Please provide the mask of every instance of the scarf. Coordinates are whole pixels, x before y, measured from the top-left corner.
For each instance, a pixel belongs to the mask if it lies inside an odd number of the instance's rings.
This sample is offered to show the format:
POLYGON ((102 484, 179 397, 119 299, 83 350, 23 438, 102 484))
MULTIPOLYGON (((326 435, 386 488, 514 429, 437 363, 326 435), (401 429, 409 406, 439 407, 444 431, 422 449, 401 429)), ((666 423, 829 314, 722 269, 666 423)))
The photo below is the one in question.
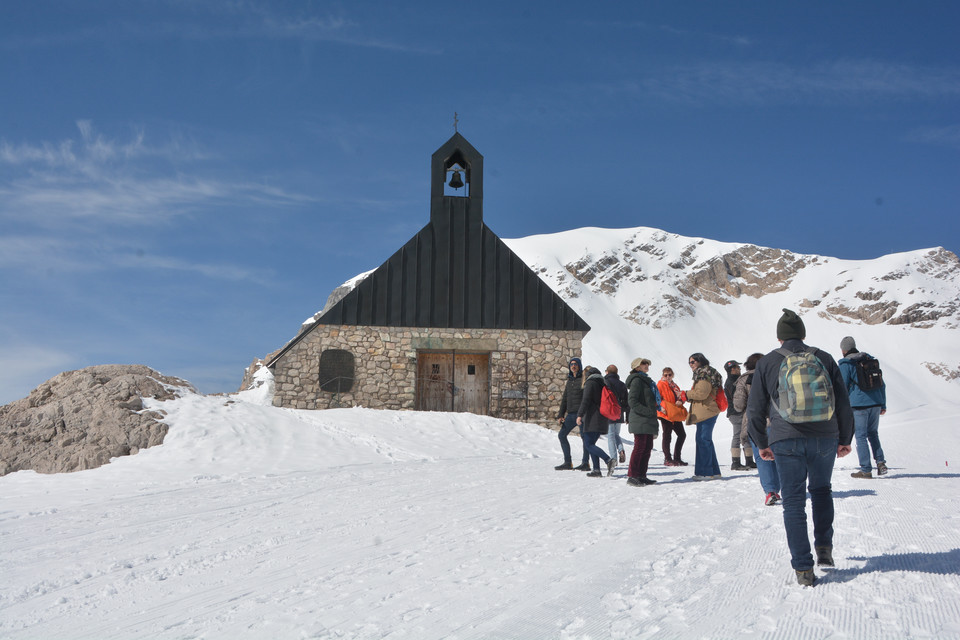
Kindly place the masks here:
POLYGON ((722 378, 718 371, 711 366, 707 365, 706 366, 702 366, 695 370, 693 374, 693 379, 694 385, 697 381, 704 380, 708 381, 714 389, 722 389, 723 385, 722 378))

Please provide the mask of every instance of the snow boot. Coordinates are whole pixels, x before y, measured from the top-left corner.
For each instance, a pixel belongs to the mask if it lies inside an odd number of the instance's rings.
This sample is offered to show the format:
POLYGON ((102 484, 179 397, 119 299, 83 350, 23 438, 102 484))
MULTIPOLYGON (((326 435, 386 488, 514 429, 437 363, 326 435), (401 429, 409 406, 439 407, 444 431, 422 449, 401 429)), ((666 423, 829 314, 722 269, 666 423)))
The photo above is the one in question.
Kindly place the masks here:
POLYGON ((815 550, 817 558, 817 565, 822 566, 833 567, 835 566, 832 554, 832 547, 826 546, 816 546, 815 550))
POLYGON ((619 463, 624 463, 625 461, 625 453, 624 449, 620 449, 619 452, 619 463))
POLYGON ((573 467, 571 462, 564 462, 564 463, 555 467, 554 466, 555 470, 573 470, 573 467))
POLYGON ((745 454, 745 466, 749 469, 757 469, 757 465, 752 455, 745 454))
POLYGON ((805 586, 814 586, 816 579, 813 568, 808 570, 797 570, 796 573, 798 584, 805 586))
POLYGON ((615 469, 617 465, 617 458, 610 458, 607 464, 608 469, 607 474, 608 477, 613 475, 615 469))
POLYGON ((889 472, 885 462, 877 462, 877 475, 880 476, 885 475, 889 472))
POLYGON ((748 467, 741 464, 739 455, 738 455, 732 459, 731 470, 734 471, 739 471, 748 470, 748 467))
POLYGON ((591 469, 590 464, 588 463, 583 463, 577 467, 574 468, 574 470, 583 471, 590 471, 591 469))
POLYGON ((594 470, 586 474, 587 477, 602 477, 602 472, 598 470, 594 470))
POLYGON ((633 477, 627 477, 627 484, 631 486, 640 487, 645 486, 645 484, 641 478, 633 477))

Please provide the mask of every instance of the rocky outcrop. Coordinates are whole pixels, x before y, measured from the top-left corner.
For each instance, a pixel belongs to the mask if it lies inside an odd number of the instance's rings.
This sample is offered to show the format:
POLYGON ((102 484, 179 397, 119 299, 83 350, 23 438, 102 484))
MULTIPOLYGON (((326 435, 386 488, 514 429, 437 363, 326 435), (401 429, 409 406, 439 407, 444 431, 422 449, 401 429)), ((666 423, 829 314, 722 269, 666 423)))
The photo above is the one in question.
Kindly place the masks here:
POLYGON ((167 432, 167 426, 161 422, 162 411, 144 410, 143 398, 167 400, 195 390, 190 383, 175 377, 165 376, 143 365, 101 365, 59 374, 33 390, 28 397, 0 407, 0 476, 27 468, 42 473, 70 472, 99 467, 114 457, 136 454, 140 449, 161 444, 167 432))

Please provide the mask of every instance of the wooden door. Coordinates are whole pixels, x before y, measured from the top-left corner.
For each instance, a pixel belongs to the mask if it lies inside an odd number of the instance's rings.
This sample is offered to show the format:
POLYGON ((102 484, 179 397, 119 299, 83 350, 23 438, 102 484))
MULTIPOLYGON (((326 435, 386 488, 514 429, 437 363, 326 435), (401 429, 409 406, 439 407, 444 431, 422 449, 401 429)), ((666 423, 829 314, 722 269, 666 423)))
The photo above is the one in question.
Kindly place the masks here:
POLYGON ((489 353, 432 352, 418 351, 417 409, 427 411, 442 411, 469 412, 484 415, 489 414, 489 353))

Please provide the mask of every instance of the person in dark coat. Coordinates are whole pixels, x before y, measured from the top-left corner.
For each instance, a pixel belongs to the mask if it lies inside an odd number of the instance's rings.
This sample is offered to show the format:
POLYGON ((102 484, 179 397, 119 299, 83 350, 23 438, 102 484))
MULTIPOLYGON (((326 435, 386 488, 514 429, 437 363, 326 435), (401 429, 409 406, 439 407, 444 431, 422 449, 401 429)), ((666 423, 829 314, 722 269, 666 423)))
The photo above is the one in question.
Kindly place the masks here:
POLYGON ((620 425, 626 422, 629 410, 627 389, 625 384, 620 379, 616 365, 611 364, 606 368, 605 382, 617 398, 621 408, 621 418, 609 421, 609 430, 607 435, 608 445, 608 453, 611 458, 617 457, 620 463, 625 462, 625 453, 622 440, 620 436, 620 425))
POLYGON ((607 433, 609 429, 609 423, 607 418, 601 414, 600 409, 602 391, 605 386, 603 376, 597 368, 588 365, 584 371, 583 397, 577 416, 577 424, 583 426, 583 436, 585 449, 593 459, 594 470, 586 474, 590 477, 601 477, 599 459, 603 459, 608 469, 607 476, 611 476, 617 463, 616 458, 612 458, 596 444, 600 436, 607 433))
POLYGON ((635 358, 631 364, 631 371, 626 380, 630 410, 628 426, 630 433, 634 434, 634 444, 629 466, 627 483, 633 486, 655 485, 656 481, 647 477, 647 472, 654 441, 660 431, 657 416, 658 405, 654 391, 655 385, 648 375, 651 361, 645 358, 635 358))
MULTIPOLYGON (((558 436, 560 442, 564 460, 562 464, 555 467, 556 470, 579 470, 586 471, 590 470, 587 451, 584 446, 581 465, 576 468, 572 466, 571 448, 569 443, 568 436, 577 425, 577 414, 582 400, 583 390, 583 373, 582 362, 580 358, 574 357, 569 360, 567 378, 557 417, 561 426, 558 436)), ((582 440, 583 430, 581 426, 580 431, 582 440)))
POLYGON ((806 333, 802 319, 792 310, 785 309, 777 325, 777 338, 782 346, 766 355, 757 362, 747 404, 749 434, 758 448, 761 459, 776 460, 781 486, 784 525, 791 561, 798 583, 804 586, 813 586, 815 582, 814 563, 808 532, 806 506, 808 490, 810 495, 816 562, 822 566, 834 566, 832 551, 834 512, 831 479, 836 459, 850 453, 854 430, 853 414, 846 388, 838 365, 828 353, 803 344, 806 333), (791 379, 806 385, 820 384, 823 375, 827 378, 834 397, 830 412, 823 411, 824 418, 819 417, 820 413, 806 420, 787 420, 789 407, 780 407, 780 368, 786 357, 785 352, 791 355, 809 353, 818 361, 823 374, 807 379, 796 374, 791 379))

